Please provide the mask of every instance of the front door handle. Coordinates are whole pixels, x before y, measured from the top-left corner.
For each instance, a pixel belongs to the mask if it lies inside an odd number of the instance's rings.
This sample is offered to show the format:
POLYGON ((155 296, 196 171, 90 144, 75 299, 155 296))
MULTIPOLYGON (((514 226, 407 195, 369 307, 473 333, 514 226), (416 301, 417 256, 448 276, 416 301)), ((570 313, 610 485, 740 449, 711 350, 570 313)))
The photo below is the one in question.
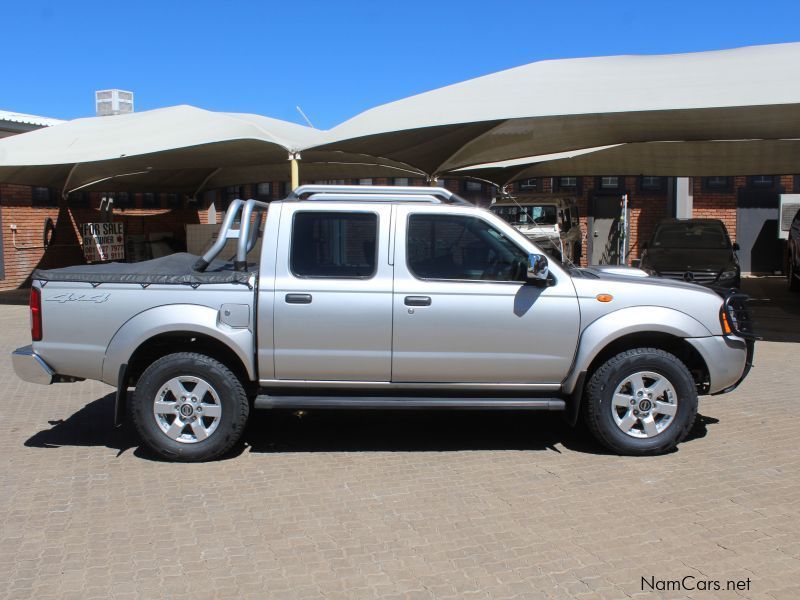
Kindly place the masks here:
POLYGON ((286 294, 285 299, 286 303, 291 304, 310 304, 312 301, 312 294, 307 294, 289 293, 291 294, 286 294))
POLYGON ((431 306, 431 298, 428 296, 406 296, 404 301, 406 306, 431 306))

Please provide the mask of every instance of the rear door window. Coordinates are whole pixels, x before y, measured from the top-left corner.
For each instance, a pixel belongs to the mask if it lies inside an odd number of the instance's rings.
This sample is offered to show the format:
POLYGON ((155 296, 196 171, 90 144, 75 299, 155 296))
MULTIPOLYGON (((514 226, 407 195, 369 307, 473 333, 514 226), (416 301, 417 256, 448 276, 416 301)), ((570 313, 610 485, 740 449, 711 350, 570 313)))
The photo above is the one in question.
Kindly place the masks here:
POLYGON ((338 212, 302 211, 294 214, 290 259, 290 268, 296 277, 323 278, 370 278, 376 273, 376 262, 378 219, 377 214, 364 212, 338 212))

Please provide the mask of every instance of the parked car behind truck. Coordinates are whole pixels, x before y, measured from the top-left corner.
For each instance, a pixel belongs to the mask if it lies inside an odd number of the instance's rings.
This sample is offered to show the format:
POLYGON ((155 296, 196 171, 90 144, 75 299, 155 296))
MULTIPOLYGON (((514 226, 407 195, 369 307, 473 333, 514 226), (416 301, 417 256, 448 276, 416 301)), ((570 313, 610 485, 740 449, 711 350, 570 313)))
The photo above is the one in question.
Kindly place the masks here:
POLYGON ((693 284, 565 267, 546 258, 538 247, 503 220, 441 188, 307 186, 268 206, 253 200, 232 202, 215 245, 202 257, 179 254, 144 263, 85 266, 35 272, 31 296, 32 344, 13 353, 15 371, 25 380, 48 384, 86 378, 117 385, 117 421, 127 413, 148 449, 170 459, 187 461, 217 458, 238 442, 252 408, 382 408, 493 409, 561 411, 573 424, 582 414, 595 438, 616 453, 638 455, 665 452, 683 440, 695 420, 698 396, 732 391, 748 374, 755 346, 741 295, 721 296, 693 284), (224 262, 216 258, 229 238, 238 239, 235 259, 224 262), (260 256, 247 255, 262 236, 260 256))
POLYGON ((739 288, 741 283, 741 270, 736 252, 740 249, 738 244, 732 242, 725 226, 720 219, 664 219, 657 224, 652 237, 645 245, 639 267, 650 274, 677 280, 682 280, 712 287, 729 288, 739 288))

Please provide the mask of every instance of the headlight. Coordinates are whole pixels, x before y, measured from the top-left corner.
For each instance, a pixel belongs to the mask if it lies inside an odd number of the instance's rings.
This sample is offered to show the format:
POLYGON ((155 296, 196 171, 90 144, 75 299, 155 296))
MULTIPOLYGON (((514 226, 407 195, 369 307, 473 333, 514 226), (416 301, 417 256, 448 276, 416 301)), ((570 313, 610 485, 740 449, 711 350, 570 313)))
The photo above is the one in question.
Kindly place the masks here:
POLYGON ((722 280, 732 279, 736 277, 737 273, 735 270, 725 270, 720 274, 719 279, 722 280))

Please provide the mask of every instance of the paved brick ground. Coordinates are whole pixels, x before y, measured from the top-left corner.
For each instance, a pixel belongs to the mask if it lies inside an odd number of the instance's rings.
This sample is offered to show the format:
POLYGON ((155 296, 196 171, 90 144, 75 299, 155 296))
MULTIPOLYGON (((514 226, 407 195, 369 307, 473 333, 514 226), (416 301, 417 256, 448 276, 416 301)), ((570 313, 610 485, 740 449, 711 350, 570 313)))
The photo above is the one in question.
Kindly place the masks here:
MULTIPOLYGON (((800 468, 797 405, 800 394, 800 345, 765 341, 757 348, 757 368, 737 393, 701 401, 701 416, 688 441, 669 456, 637 459, 611 456, 555 418, 530 415, 318 413, 299 418, 289 414, 259 415, 248 432, 245 450, 214 464, 181 465, 158 462, 138 449, 131 433, 111 430, 112 389, 95 382, 44 387, 22 384, 12 375, 6 353, 28 341, 26 308, 0 306, 0 403, 0 597, 15 598, 397 598, 618 598, 643 594, 641 578, 712 580, 750 580, 742 597, 800 599, 800 468)), ((734 597, 737 592, 671 591, 645 597, 734 597)))

